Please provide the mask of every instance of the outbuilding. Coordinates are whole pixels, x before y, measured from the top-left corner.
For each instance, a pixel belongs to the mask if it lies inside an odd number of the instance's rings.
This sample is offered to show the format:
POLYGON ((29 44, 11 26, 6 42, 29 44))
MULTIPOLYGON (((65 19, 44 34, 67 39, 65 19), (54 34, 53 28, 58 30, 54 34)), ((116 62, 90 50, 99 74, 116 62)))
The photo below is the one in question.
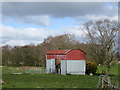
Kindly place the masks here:
POLYGON ((69 74, 78 74, 85 75, 86 65, 86 54, 83 50, 77 49, 71 49, 69 50, 56 50, 48 51, 46 57, 46 67, 47 73, 59 73, 64 75, 69 74))

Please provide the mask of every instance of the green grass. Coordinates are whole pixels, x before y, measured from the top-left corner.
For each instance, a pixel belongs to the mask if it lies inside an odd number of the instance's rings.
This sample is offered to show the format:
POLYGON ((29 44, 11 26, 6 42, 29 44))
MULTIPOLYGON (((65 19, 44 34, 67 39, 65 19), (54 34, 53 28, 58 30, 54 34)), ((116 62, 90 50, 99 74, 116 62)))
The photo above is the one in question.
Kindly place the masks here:
MULTIPOLYGON (((113 75, 118 75, 118 65, 112 65, 110 69, 110 74, 113 75)), ((98 73, 102 74, 100 73, 102 73, 102 69, 103 67, 106 71, 108 69, 104 66, 98 66, 97 74, 98 73)), ((120 66, 120 65, 119 64, 119 66, 120 66)))
MULTIPOLYGON (((98 76, 96 75, 90 76, 92 75, 67 75, 51 74, 42 74, 38 73, 34 74, 26 74, 24 69, 22 70, 17 67, 3 67, 2 77, 5 82, 3 86, 3 88, 97 88, 98 80, 98 76), (15 75, 11 73, 13 72, 20 72, 24 73, 20 75, 15 75)), ((117 70, 118 69, 117 66, 112 66, 111 69, 111 73, 112 81, 115 85, 118 81, 117 70)), ((100 68, 102 67, 98 67, 98 69, 97 73, 99 73, 100 74, 102 69, 100 68)))
POLYGON ((95 88, 97 84, 96 85, 97 81, 96 83, 98 77, 96 76, 86 76, 72 75, 62 76, 64 75, 48 74, 34 74, 36 75, 32 74, 31 76, 31 74, 15 75, 7 74, 9 75, 3 76, 3 80, 5 80, 6 84, 2 86, 4 87, 7 88, 11 87, 14 88, 86 88, 84 87, 89 88, 95 88), (6 79, 6 80, 4 79, 5 77, 6 79))

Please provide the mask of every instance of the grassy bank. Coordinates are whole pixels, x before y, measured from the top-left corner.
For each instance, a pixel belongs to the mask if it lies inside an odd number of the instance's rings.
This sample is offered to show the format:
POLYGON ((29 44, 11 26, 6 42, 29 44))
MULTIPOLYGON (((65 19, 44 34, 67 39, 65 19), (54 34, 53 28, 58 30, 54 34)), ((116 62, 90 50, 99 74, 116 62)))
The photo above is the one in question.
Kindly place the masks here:
MULTIPOLYGON (((3 88, 97 88, 98 81, 98 77, 100 76, 96 75, 93 76, 89 75, 64 75, 52 74, 48 74, 44 73, 43 74, 44 70, 42 67, 41 70, 43 70, 42 73, 26 73, 26 70, 28 70, 24 68, 12 67, 2 67, 3 71, 2 69, 2 77, 5 82, 3 86, 3 88), (17 73, 21 72, 23 74, 12 74, 14 73, 18 72, 17 73)), ((115 65, 111 67, 111 72, 112 82, 115 84, 119 84, 117 83, 118 81, 118 75, 117 77, 118 71, 118 67, 115 65)), ((100 65, 98 68, 97 74, 98 73, 100 74, 102 69, 100 65)), ((38 67, 34 70, 39 70, 40 68, 38 67)))

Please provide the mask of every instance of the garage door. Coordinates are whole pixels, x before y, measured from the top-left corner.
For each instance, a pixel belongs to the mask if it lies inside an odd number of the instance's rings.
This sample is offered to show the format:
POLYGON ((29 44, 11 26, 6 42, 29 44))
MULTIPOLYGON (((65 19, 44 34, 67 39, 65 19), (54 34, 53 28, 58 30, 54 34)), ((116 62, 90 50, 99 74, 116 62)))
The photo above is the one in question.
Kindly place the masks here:
POLYGON ((80 74, 85 75, 85 73, 86 65, 85 60, 67 60, 67 74, 80 74))

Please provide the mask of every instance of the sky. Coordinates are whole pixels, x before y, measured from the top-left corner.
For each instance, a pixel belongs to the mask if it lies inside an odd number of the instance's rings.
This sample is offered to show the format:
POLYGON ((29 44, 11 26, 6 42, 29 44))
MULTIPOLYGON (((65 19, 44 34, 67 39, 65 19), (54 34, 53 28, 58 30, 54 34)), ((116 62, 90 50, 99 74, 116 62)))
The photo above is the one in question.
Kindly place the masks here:
POLYGON ((0 15, 1 17, 2 15, 2 23, 0 23, 0 32, 2 32, 2 35, 0 35, 0 41, 3 43, 0 43, 0 47, 1 45, 5 45, 7 44, 13 46, 22 46, 28 44, 34 44, 36 45, 42 43, 44 39, 51 35, 54 36, 65 34, 74 34, 79 41, 81 42, 85 42, 86 36, 86 32, 83 28, 83 24, 89 21, 90 20, 96 20, 106 18, 112 19, 116 19, 117 21, 118 15, 118 3, 112 2, 2 2, 2 12, 0 15))

